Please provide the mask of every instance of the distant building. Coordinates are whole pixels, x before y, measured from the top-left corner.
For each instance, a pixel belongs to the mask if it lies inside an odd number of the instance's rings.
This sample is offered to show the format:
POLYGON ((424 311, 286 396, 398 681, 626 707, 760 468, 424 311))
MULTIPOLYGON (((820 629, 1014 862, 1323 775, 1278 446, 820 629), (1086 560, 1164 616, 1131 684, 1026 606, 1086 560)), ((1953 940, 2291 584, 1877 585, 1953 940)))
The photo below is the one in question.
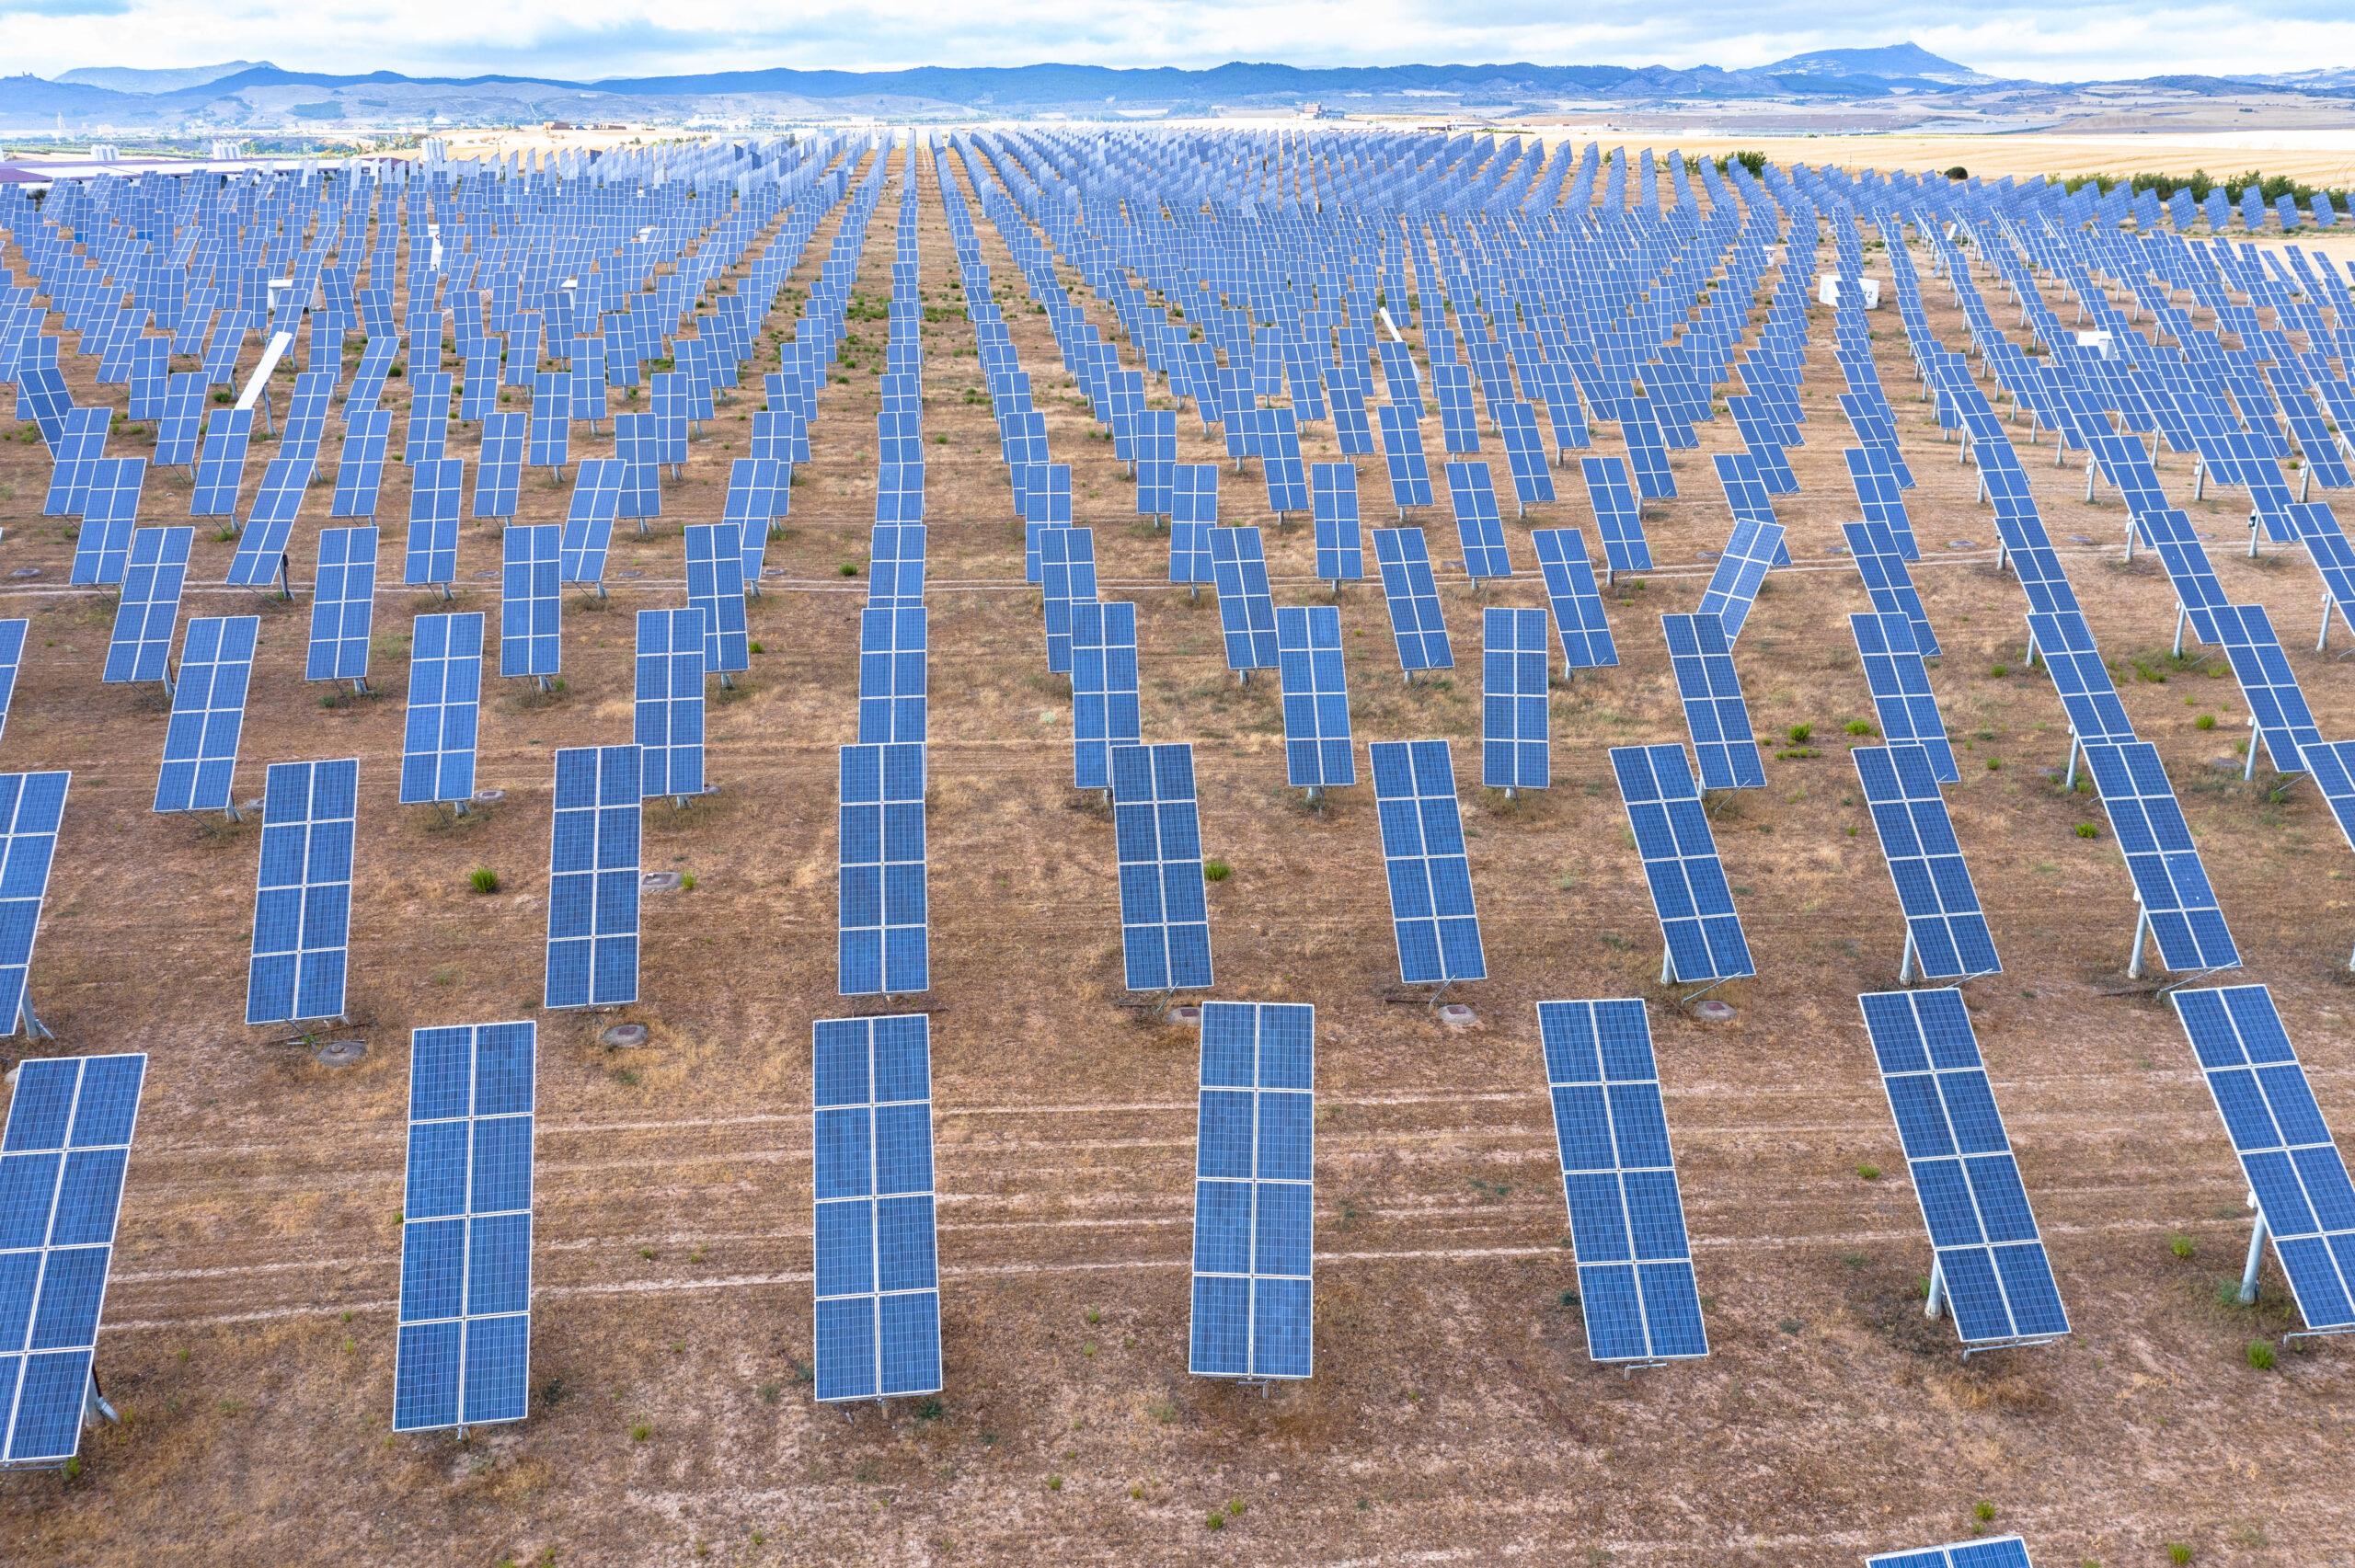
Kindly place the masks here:
POLYGON ((216 139, 211 142, 210 157, 215 161, 241 160, 245 155, 245 145, 241 141, 216 139))
POLYGON ((90 158, 94 163, 111 164, 121 161, 119 150, 115 144, 107 143, 92 143, 90 149, 90 158))

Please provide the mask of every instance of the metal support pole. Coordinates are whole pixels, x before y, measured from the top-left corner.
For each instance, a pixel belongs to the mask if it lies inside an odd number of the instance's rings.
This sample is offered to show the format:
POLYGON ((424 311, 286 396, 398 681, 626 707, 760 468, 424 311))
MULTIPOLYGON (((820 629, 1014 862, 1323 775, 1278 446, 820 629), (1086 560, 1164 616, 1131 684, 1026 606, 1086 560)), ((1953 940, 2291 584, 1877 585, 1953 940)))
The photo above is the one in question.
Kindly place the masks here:
POLYGON ((2326 589, 2322 597, 2321 623, 2315 651, 2326 651, 2329 626, 2335 602, 2330 592, 2326 589))
POLYGON ((2074 791, 2076 781, 2076 769, 2082 746, 2078 738, 2073 732, 2064 780, 2064 788, 2074 791))
POLYGON ((1899 982, 1901 986, 1910 984, 1914 975, 1918 955, 1914 938, 1909 927, 1902 952, 1899 982))
MULTIPOLYGON (((2240 1288, 2236 1299, 2243 1305, 2252 1305, 2257 1298, 2259 1274, 2265 1242, 2269 1232, 2261 1209, 2256 1218, 2240 1288)), ((2251 1194, 2248 1200, 2251 1207, 2255 1207, 2255 1195, 2251 1194)))
POLYGON ((2127 978, 2134 980, 2142 978, 2144 944, 2150 922, 2147 911, 2141 907, 2138 900, 2138 916, 2132 942, 2127 978))
POLYGON ((2260 738, 2257 718, 2253 715, 2249 721, 2249 734, 2246 755, 2243 774, 2244 782, 2249 782, 2253 777, 2260 738))
POLYGON ((1924 1312, 1925 1317, 1936 1319, 1942 1315, 1946 1294, 1946 1289, 1941 1265, 1934 1261, 1934 1265, 1928 1287, 1924 1312))
POLYGON ((1678 979, 1673 967, 1672 951, 1664 946, 1660 982, 1664 986, 1676 983, 1678 979))
POLYGON ((2188 612, 2179 601, 2176 619, 2176 626, 2171 656, 2178 659, 2183 657, 2184 634, 2188 621, 2188 612))

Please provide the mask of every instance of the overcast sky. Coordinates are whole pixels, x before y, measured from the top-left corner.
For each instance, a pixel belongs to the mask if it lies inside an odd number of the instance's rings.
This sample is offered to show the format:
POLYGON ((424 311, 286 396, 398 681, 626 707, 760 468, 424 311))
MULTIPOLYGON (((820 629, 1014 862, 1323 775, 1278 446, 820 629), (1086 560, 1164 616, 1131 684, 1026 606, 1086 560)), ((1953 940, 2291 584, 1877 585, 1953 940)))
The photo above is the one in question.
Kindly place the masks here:
POLYGON ((865 70, 934 64, 1017 65, 1041 62, 1201 67, 1240 58, 1310 66, 1491 62, 1754 66, 1811 49, 1916 41, 1935 53, 1995 74, 2079 80, 2161 74, 2291 71, 2355 63, 2355 9, 2343 0, 2271 0, 2154 9, 2125 4, 1866 4, 1856 0, 1706 0, 1684 6, 1644 7, 1641 25, 1613 26, 1584 7, 1498 0, 1481 6, 1393 0, 1241 5, 1225 0, 994 0, 988 6, 825 0, 772 7, 732 0, 672 0, 653 8, 632 0, 514 0, 463 6, 445 0, 0 0, 12 70, 52 75, 77 66, 182 67, 241 58, 316 72, 464 75, 500 72, 585 79, 778 66, 865 70))

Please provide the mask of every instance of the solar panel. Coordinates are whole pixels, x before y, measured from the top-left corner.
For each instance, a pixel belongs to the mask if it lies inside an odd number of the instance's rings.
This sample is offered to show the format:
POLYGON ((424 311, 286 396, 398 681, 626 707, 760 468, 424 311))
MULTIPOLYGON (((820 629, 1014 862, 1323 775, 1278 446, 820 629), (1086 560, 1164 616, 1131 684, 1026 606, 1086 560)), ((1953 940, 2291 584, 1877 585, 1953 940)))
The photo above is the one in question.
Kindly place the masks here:
POLYGON ((135 529, 147 464, 144 458, 108 458, 91 464, 80 529, 76 532, 70 581, 75 585, 119 584, 123 578, 132 536, 135 529))
POLYGON ((1130 990, 1159 990, 1206 988, 1213 983, 1191 745, 1182 743, 1109 747, 1126 980, 1130 990))
POLYGON ((2101 740, 2131 741, 2135 735, 2117 694, 2117 687, 2081 613, 2074 610, 2049 614, 2030 613, 2027 618, 2034 651, 2043 660, 2067 714, 2073 738, 2081 743, 2101 740))
POLYGON ((1703 596, 1698 612, 1717 615, 1723 620, 1729 644, 1737 639, 1753 604, 1758 589, 1781 551, 1785 531, 1781 525, 1745 518, 1737 521, 1731 536, 1703 596))
POLYGON ((624 464, 618 459, 583 459, 580 462, 559 543, 559 581, 597 585, 601 580, 619 506, 624 464))
POLYGON ((393 1429, 414 1431, 523 1420, 528 1405, 535 1092, 535 1025, 529 1021, 416 1029, 413 1033, 393 1429))
POLYGON ((559 574, 561 527, 555 524, 508 526, 503 532, 502 594, 500 622, 500 673, 502 677, 538 677, 544 683, 560 671, 560 619, 559 574))
POLYGON ((569 441, 570 416, 570 378, 563 372, 539 372, 534 376, 529 414, 528 442, 525 459, 527 466, 561 468, 569 459, 569 441))
POLYGON ((1844 450, 1844 455, 1865 521, 1885 529, 1904 560, 1919 559, 1918 548, 1902 499, 1902 486, 1887 452, 1878 447, 1844 450))
POLYGON ((741 537, 734 523, 689 525, 685 530, 688 604, 705 611, 706 672, 718 672, 726 684, 730 672, 749 670, 749 641, 746 619, 741 537))
POLYGON ((72 407, 65 413, 63 438, 54 445, 52 475, 41 514, 45 516, 81 516, 88 509, 88 491, 98 464, 105 460, 103 453, 114 411, 105 407, 72 407))
MULTIPOLYGON (((21 1064, 0 1147, 0 1188, 8 1194, 6 1231, 0 1233, 0 1279, 7 1280, 6 1316, 0 1323, 0 1468, 62 1469, 78 1451, 103 1300, 114 1252, 121 1200, 147 1059, 143 1054, 32 1059, 21 1064)), ((26 784, 54 778, 61 806, 64 774, 17 775, 26 784)))
POLYGON ((1510 578, 1511 569, 1489 470, 1486 463, 1447 463, 1445 472, 1466 574, 1476 579, 1510 578))
POLYGON ((1970 1349, 2048 1341, 2069 1333, 2069 1324, 1959 990, 1949 988, 1864 994, 1858 998, 1936 1258, 1930 1288, 1932 1308, 1950 1303, 1959 1336, 1970 1349))
POLYGON ((1277 608, 1276 622, 1289 785, 1315 790, 1356 783, 1338 610, 1328 606, 1277 608))
MULTIPOLYGON (((926 510, 926 470, 922 462, 882 464, 879 473, 874 521, 879 523, 924 521, 926 510)), ((750 517, 746 533, 764 537, 771 521, 768 515, 750 517)), ((754 499, 742 508, 748 514, 757 510, 759 492, 750 492, 754 499)), ((772 487, 767 493, 771 498, 788 494, 785 488, 772 487)), ((736 521, 736 509, 731 508, 729 520, 736 521)))
POLYGON ((921 743, 926 739, 927 704, 927 615, 919 604, 902 608, 872 607, 861 612, 860 685, 858 706, 858 735, 860 744, 921 743))
POLYGON ((1597 521, 1598 532, 1604 548, 1607 573, 1648 571, 1653 567, 1641 521, 1640 508, 1629 485, 1625 464, 1618 457, 1587 457, 1580 460, 1581 472, 1597 521))
MULTIPOLYGON (((2355 1330, 2355 1187, 2266 986, 2246 985, 2205 990, 2178 990, 2168 992, 2240 1160, 2244 1175, 2309 1333, 2355 1330)), ((2252 1248, 2251 1284, 2257 1261, 2252 1248)))
POLYGON ((191 618, 185 632, 154 809, 157 812, 232 809, 233 776, 258 628, 258 616, 191 618))
POLYGON ((1068 527, 1040 527, 1038 545, 1041 569, 1043 616, 1049 670, 1069 675, 1072 661, 1070 619, 1073 603, 1095 601, 1097 595, 1092 529, 1068 527))
POLYGON ((1901 743, 1879 748, 1853 748, 1851 752, 1907 924, 1907 944, 1899 976, 1902 984, 1917 971, 1927 979, 1959 979, 2001 971, 1983 911, 1947 811, 1930 754, 1919 744, 1901 743))
POLYGON ((1876 612, 1904 614, 1913 624, 1916 649, 1925 657, 1937 657, 1941 652, 1902 556, 1887 528, 1869 521, 1842 525, 1852 557, 1876 612))
POLYGON ((2305 773, 2304 749, 2322 740, 2315 721, 2262 605, 2223 605, 2213 608, 2211 616, 2248 707, 2254 730, 2264 745, 2278 773, 2305 773))
POLYGON ((1313 1371, 1314 1085, 1315 1010, 1310 1005, 1212 1001, 1202 1007, 1189 1370, 1196 1376, 1305 1379, 1313 1371))
POLYGON ((1412 742, 1372 742, 1369 749, 1376 796, 1392 918, 1402 980, 1407 984, 1442 984, 1485 979, 1487 974, 1448 742, 1436 739, 1412 742))
POLYGON ((1867 1560, 1867 1568, 2033 1568, 2023 1540, 2016 1536, 1975 1539, 1943 1547, 1931 1547, 1876 1555, 1867 1560))
POLYGON ((311 470, 310 459, 282 456, 269 462, 225 578, 229 586, 265 587, 282 574, 291 534, 304 496, 311 470))
POLYGON ((1648 397, 1621 397, 1621 430, 1628 448, 1628 461, 1634 471, 1637 493, 1645 499, 1676 499, 1677 493, 1661 429, 1648 397))
MULTIPOLYGON (((926 526, 920 523, 876 525, 870 532, 867 608, 921 608, 924 602, 927 539, 926 526)), ((747 548, 747 582, 752 582, 751 548, 747 548)))
POLYGON ((1132 603, 1085 601, 1072 604, 1071 626, 1075 788, 1109 790, 1112 783, 1109 752, 1112 746, 1142 743, 1135 608, 1132 603))
POLYGON ((1648 1362, 1705 1356, 1708 1348, 1645 1006, 1638 999, 1543 1001, 1536 1003, 1590 1356, 1599 1362, 1648 1362))
POLYGON ((511 519, 516 515, 520 498, 521 472, 525 452, 528 415, 522 412, 493 413, 484 420, 476 472, 476 486, 471 515, 477 519, 511 519))
POLYGON ((1228 667, 1238 671, 1276 668, 1278 661, 1274 612, 1259 530, 1252 526, 1236 528, 1213 527, 1210 532, 1210 545, 1228 667))
POLYGON ((2238 967, 2240 959, 2155 747, 2131 740, 2085 743, 2085 755, 2135 887, 2140 910, 2131 972, 2139 978, 2144 932, 2155 940, 2163 967, 2173 972, 2238 967))
POLYGON ((1416 670, 1453 669, 1453 660, 1422 531, 1419 528, 1373 531, 1377 565, 1401 664, 1410 680, 1416 670))
POLYGON ((455 578, 458 533, 463 489, 464 460, 444 458, 419 464, 412 469, 408 534, 404 564, 404 585, 413 587, 453 583, 455 578))
POLYGON ((545 995, 549 1009, 622 1005, 638 1000, 642 768, 637 745, 560 749, 556 755, 545 995))
POLYGON ((409 680, 399 799, 405 805, 467 801, 474 795, 484 630, 484 616, 477 612, 419 616, 413 622, 409 680))
POLYGON ((1497 401, 1490 403, 1490 414, 1499 431, 1519 505, 1524 516, 1528 505, 1553 502, 1556 498, 1550 469, 1532 404, 1521 401, 1497 401))
POLYGON ((1415 413, 1396 403, 1382 406, 1377 412, 1385 466, 1394 502, 1403 519, 1407 508, 1433 505, 1433 494, 1415 413))
MULTIPOLYGON (((132 538, 102 681, 110 682, 166 681, 169 676, 169 657, 194 530, 184 526, 136 530, 132 538)), ((21 649, 24 622, 0 623, 19 628, 11 640, 21 649)), ((9 687, 13 688, 15 660, 9 660, 9 687)))
POLYGON ((363 689, 368 670, 378 538, 375 526, 322 530, 320 536, 306 661, 306 681, 350 680, 363 689))
POLYGON ((838 987, 842 995, 907 994, 929 990, 927 878, 925 812, 925 751, 921 743, 845 745, 839 758, 838 987))
POLYGON ((1882 733, 1895 743, 1917 743, 1927 751, 1937 779, 1946 784, 1959 783, 1960 775, 1924 660, 1913 641, 1913 622, 1903 613, 1856 612, 1848 616, 1882 733))
POLYGON ((1662 981, 1719 980, 1753 975, 1754 967, 1683 750, 1675 744, 1612 748, 1611 759, 1666 943, 1662 981))
POLYGON ((1363 578, 1363 556, 1355 467, 1349 464, 1316 464, 1311 469, 1313 514, 1315 541, 1315 575, 1321 579, 1338 585, 1342 581, 1363 578))
POLYGON ((704 612, 693 608, 639 611, 636 621, 634 739, 640 757, 642 795, 683 798, 705 793, 704 612))
POLYGON ((329 516, 336 518, 358 517, 373 519, 376 509, 392 415, 388 411, 372 410, 350 414, 346 419, 344 439, 338 465, 334 498, 329 516))
MULTIPOLYGON (((47 1034, 33 1017, 29 997, 29 972, 71 775, 65 772, 0 774, 0 865, 7 868, 0 882, 0 1023, 10 1033, 32 1037, 47 1034)), ((21 644, 23 622, 0 623, 16 630, 14 639, 21 644)), ((5 1402, 10 1385, 0 1376, 0 1404, 5 1402)), ((0 1346, 7 1342, 6 1323, 0 1321, 0 1346)))
POLYGON ((821 1402, 937 1392, 942 1385, 931 1121, 928 1016, 912 1014, 822 1020, 813 1024, 814 1272, 814 1389, 821 1402))
POLYGON ((1537 555, 1565 658, 1566 675, 1580 668, 1616 667, 1617 656, 1580 530, 1534 530, 1530 536, 1537 555))
POLYGON ((1710 614, 1663 614, 1660 619, 1704 791, 1765 787, 1763 763, 1721 621, 1710 614))
POLYGON ((356 812, 357 759, 271 765, 268 771, 252 934, 246 1020, 248 1025, 342 1017, 345 1002, 356 812))
POLYGON ((1549 680, 1545 611, 1489 606, 1484 612, 1482 770, 1484 786, 1511 790, 1548 787, 1550 782, 1550 744, 1546 706, 1549 680))

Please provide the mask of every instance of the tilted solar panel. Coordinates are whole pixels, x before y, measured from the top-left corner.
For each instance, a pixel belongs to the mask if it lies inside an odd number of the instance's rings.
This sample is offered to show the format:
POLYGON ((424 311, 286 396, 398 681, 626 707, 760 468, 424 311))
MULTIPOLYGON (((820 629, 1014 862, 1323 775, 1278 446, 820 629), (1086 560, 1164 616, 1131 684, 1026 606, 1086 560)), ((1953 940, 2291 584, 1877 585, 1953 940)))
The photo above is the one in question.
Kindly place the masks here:
POLYGON ((1711 614, 1663 614, 1660 619, 1704 791, 1764 787, 1763 762, 1721 620, 1711 614))
POLYGON ((235 766, 259 624, 258 616, 190 618, 186 628, 154 809, 159 812, 231 809, 235 766))
POLYGON ((1211 552, 1228 668, 1240 671, 1278 667, 1274 611, 1258 528, 1253 526, 1237 528, 1213 527, 1210 532, 1211 552))
MULTIPOLYGON (((102 681, 162 681, 167 679, 169 658, 193 536, 192 527, 181 526, 136 530, 132 535, 102 681)), ((13 637, 20 650, 24 633, 20 630, 13 637)))
POLYGON ((2140 907, 2132 966, 2139 970, 2144 930, 2157 943, 2162 966, 2173 972, 2236 967, 2241 961, 2156 750, 2145 741, 2085 742, 2084 753, 2131 875, 2140 907))
POLYGON ((1309 1005, 1209 1001, 1202 1007, 1189 1370, 1196 1376, 1304 1379, 1313 1373, 1314 1085, 1315 1012, 1309 1005))
POLYGON ((642 772, 638 747, 628 746, 559 749, 556 759, 544 1005, 551 1009, 620 1005, 638 1000, 642 772))
POLYGON ((1545 610, 1488 607, 1484 610, 1482 756, 1483 784, 1495 789, 1545 788, 1550 784, 1550 736, 1546 699, 1550 679, 1545 610))
POLYGON ((1892 743, 1915 743, 1925 749, 1940 783, 1959 783, 1960 775, 1923 658, 1914 645, 1912 620, 1902 613, 1857 612, 1850 614, 1850 624, 1881 730, 1892 743))
POLYGON ((1314 790, 1356 783, 1338 609, 1328 606, 1279 607, 1276 612, 1288 784, 1314 790))
POLYGON ((479 612, 419 616, 412 625, 409 681, 399 800, 403 805, 468 801, 474 795, 485 618, 479 612))
POLYGON ((1142 743, 1135 607, 1132 603, 1089 601, 1073 603, 1071 612, 1072 675, 1074 701, 1074 788, 1109 790, 1111 786, 1110 748, 1142 743))
POLYGON ((329 761, 272 764, 268 771, 250 953, 247 1024, 255 1024, 341 1017, 344 1012, 356 823, 357 759, 329 761))
POLYGON ((925 751, 921 744, 844 746, 839 757, 838 988, 842 995, 914 993, 929 990, 928 913, 925 810, 925 751))
POLYGON ((1206 988, 1213 983, 1191 744, 1184 743, 1110 747, 1114 812, 1126 981, 1132 991, 1206 988))
POLYGON ((1373 531, 1377 567, 1401 664, 1409 678, 1418 670, 1453 669, 1453 659, 1422 532, 1419 528, 1373 531))
POLYGON ((636 626, 634 738, 641 762, 641 795, 683 799, 705 791, 705 613, 698 608, 638 611, 636 626))
POLYGON ((1434 984, 1485 979, 1487 974, 1448 742, 1440 739, 1411 742, 1373 742, 1369 746, 1401 979, 1407 984, 1434 984))
POLYGON ((821 1020, 813 1024, 813 1112, 814 1393, 821 1402, 936 1392, 942 1384, 932 1142, 929 1019, 924 1013, 821 1020))
POLYGON ((1663 981, 1720 980, 1756 973, 1683 747, 1660 744, 1611 749, 1611 760, 1666 943, 1663 981))
POLYGON ((1920 745, 1896 744, 1881 748, 1853 748, 1851 752, 1907 924, 1908 947, 1901 967, 1901 984, 1917 971, 1931 979, 1958 979, 2001 970, 1984 915, 1950 821, 1930 756, 1920 745))

